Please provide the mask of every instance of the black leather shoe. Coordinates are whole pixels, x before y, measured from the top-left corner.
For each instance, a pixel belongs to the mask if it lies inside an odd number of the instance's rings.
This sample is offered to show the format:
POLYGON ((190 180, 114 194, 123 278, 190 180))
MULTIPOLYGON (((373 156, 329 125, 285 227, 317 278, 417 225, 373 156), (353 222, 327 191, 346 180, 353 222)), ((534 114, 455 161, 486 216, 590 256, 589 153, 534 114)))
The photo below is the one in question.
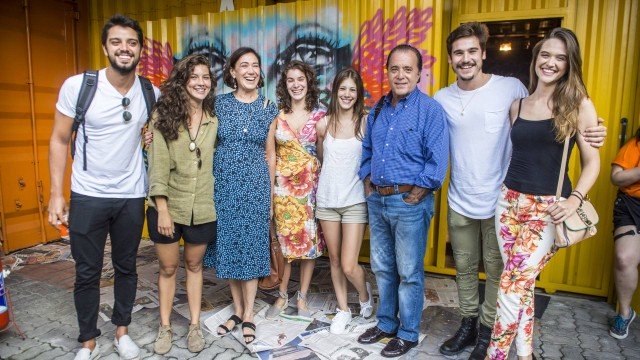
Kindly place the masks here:
POLYGON ((486 358, 488 346, 491 339, 491 335, 492 329, 480 323, 477 341, 475 347, 472 351, 470 355, 469 360, 483 360, 486 358))
POLYGON ((405 354, 412 348, 418 345, 417 341, 413 342, 405 340, 395 337, 385 346, 381 352, 382 356, 387 358, 398 357, 405 354))
POLYGON ((444 355, 450 356, 455 355, 463 351, 468 346, 475 345, 478 333, 476 328, 478 317, 466 317, 461 320, 461 325, 453 337, 447 340, 440 346, 439 351, 444 355))
POLYGON ((357 342, 364 344, 370 344, 375 343, 384 338, 388 338, 393 337, 397 334, 393 333, 388 333, 383 331, 376 326, 366 330, 363 334, 358 337, 357 342))

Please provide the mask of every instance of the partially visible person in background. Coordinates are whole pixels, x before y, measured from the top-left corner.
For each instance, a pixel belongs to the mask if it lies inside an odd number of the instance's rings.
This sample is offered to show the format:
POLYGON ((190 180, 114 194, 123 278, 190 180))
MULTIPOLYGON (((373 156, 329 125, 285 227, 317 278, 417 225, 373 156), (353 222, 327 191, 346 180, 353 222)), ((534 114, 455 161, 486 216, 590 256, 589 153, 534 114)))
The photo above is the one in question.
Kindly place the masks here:
POLYGON ((612 337, 619 339, 624 339, 628 336, 629 326, 637 315, 631 306, 631 301, 638 284, 638 265, 640 265, 640 128, 634 138, 624 144, 612 162, 611 179, 612 184, 620 188, 614 204, 613 214, 614 232, 613 236, 615 251, 614 279, 619 311, 614 318, 609 332, 612 337))

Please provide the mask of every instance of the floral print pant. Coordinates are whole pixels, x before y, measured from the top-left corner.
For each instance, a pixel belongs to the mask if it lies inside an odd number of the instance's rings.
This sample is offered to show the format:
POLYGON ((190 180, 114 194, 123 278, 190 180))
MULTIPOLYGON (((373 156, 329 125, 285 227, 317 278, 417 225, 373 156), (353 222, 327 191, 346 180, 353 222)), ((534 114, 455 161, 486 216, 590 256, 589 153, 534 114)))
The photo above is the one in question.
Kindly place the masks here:
POLYGON ((503 186, 496 210, 496 231, 504 264, 504 269, 501 276, 497 301, 497 312, 488 352, 489 358, 501 360, 507 358, 511 344, 515 337, 518 356, 528 356, 533 352, 532 339, 534 320, 534 298, 535 278, 558 249, 554 246, 555 228, 546 210, 555 200, 555 196, 541 196, 524 194, 507 188, 503 186))

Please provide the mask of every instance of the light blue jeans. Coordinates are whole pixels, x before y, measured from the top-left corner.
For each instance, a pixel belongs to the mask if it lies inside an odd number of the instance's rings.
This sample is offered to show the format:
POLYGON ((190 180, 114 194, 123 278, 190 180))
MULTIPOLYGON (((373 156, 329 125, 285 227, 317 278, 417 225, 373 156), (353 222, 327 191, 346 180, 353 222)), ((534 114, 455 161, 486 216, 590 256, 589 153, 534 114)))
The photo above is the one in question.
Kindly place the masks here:
POLYGON ((424 296, 424 278, 423 259, 425 255, 428 229, 434 210, 434 198, 432 192, 419 203, 415 205, 404 203, 404 194, 382 196, 374 191, 367 199, 370 229, 371 265, 376 278, 380 296, 380 301, 377 311, 378 326, 383 332, 396 333, 399 338, 409 341, 418 341, 424 296))

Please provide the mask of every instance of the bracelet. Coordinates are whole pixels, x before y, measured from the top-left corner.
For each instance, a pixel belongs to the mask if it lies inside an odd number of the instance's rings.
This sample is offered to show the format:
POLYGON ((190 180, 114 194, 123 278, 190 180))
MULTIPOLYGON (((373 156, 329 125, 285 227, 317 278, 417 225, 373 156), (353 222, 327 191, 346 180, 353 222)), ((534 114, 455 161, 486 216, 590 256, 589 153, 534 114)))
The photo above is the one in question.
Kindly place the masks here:
POLYGON ((582 202, 584 198, 584 195, 580 192, 577 190, 573 190, 571 194, 577 193, 579 196, 581 200, 582 202))
POLYGON ((571 193, 570 196, 574 196, 579 199, 580 203, 579 207, 580 206, 581 207, 583 203, 583 199, 578 196, 577 194, 573 193, 571 193))

